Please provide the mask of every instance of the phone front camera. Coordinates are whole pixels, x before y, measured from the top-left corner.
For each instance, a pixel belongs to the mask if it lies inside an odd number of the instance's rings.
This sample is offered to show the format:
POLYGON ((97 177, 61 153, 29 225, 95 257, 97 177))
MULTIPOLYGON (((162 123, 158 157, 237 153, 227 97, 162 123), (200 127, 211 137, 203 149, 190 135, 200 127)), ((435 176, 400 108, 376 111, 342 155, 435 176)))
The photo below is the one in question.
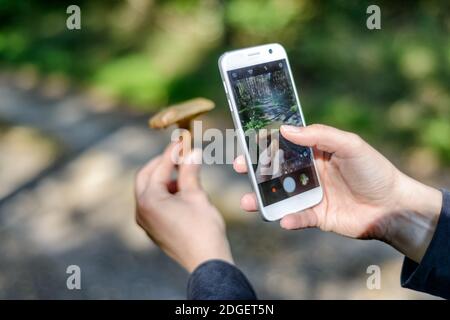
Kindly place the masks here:
POLYGON ((269 49, 269 53, 272 54, 273 52, 273 50, 271 49, 269 49))

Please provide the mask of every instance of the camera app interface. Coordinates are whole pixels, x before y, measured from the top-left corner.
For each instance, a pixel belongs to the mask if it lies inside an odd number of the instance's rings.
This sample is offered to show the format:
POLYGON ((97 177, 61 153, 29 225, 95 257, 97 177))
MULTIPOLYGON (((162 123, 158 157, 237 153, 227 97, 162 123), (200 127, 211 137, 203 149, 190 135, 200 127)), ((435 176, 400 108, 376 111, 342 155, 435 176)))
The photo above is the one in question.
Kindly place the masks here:
POLYGON ((280 60, 229 71, 228 73, 242 126, 246 136, 246 140, 264 207, 319 186, 312 160, 312 155, 309 148, 296 145, 288 141, 279 133, 279 129, 282 124, 287 124, 299 126, 303 125, 289 73, 286 60, 280 60))

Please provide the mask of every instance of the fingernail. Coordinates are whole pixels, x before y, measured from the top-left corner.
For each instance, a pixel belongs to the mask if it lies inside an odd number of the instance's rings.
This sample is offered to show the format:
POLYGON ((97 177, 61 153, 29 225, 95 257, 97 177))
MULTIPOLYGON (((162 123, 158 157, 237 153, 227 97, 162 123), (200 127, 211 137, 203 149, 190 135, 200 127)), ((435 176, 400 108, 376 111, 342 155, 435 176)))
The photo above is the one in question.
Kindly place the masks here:
POLYGON ((296 126, 290 125, 282 125, 280 129, 288 133, 297 133, 301 132, 301 128, 296 126))
POLYGON ((288 229, 286 225, 285 219, 281 219, 280 222, 280 226, 284 229, 288 229))

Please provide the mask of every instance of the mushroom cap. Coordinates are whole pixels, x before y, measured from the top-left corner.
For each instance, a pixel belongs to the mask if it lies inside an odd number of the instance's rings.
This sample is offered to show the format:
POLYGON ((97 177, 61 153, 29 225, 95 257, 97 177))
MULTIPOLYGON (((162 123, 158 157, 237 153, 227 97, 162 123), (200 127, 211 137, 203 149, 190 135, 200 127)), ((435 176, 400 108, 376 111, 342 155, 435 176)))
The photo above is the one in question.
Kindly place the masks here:
POLYGON ((179 124, 179 126, 182 126, 189 122, 190 120, 199 115, 213 109, 215 105, 213 101, 203 98, 197 98, 188 100, 178 104, 170 106, 162 110, 155 115, 149 119, 149 127, 157 129, 165 128, 171 125, 175 124, 179 124))

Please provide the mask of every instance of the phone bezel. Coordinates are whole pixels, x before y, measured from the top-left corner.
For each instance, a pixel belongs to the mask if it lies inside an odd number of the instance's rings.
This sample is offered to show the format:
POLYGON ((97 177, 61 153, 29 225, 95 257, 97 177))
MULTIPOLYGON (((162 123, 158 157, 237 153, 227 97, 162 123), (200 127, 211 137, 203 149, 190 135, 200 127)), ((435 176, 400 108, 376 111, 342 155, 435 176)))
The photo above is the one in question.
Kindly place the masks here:
MULTIPOLYGON (((232 87, 228 75, 228 71, 268 62, 285 59, 299 110, 304 125, 305 123, 304 117, 287 55, 285 49, 279 44, 274 43, 227 52, 222 55, 219 59, 219 67, 229 106, 231 111, 234 124, 237 131, 238 139, 242 149, 245 153, 246 164, 250 168, 251 161, 250 156, 245 140, 245 134, 240 121, 235 99, 232 93, 232 87)), ((275 221, 290 213, 298 212, 311 207, 319 203, 323 197, 323 192, 315 161, 313 158, 313 164, 318 180, 319 186, 315 188, 267 206, 263 205, 255 174, 253 170, 248 170, 248 174, 256 194, 259 208, 264 219, 270 221, 275 221)))

